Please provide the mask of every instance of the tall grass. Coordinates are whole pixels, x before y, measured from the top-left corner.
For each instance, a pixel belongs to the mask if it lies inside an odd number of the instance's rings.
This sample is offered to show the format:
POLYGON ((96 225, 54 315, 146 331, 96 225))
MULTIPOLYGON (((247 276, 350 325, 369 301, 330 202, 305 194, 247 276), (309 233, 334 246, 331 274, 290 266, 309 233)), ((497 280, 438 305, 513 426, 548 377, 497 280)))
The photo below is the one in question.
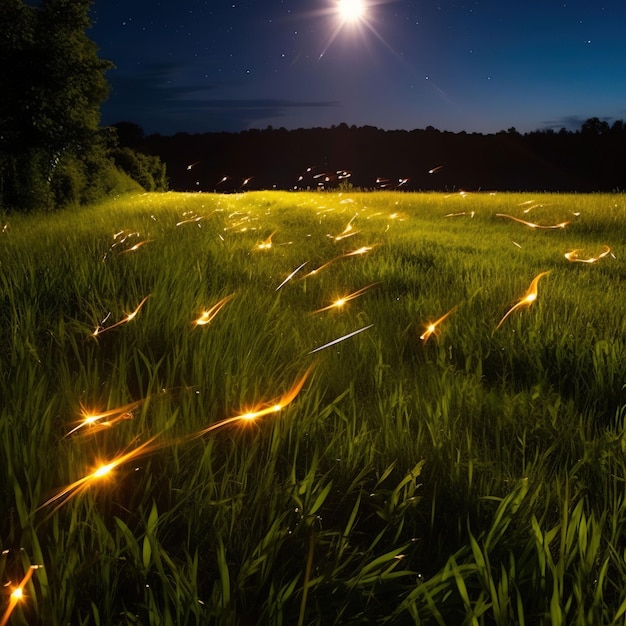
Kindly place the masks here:
POLYGON ((9 594, 31 565, 38 565, 8 620, 12 624, 572 624, 625 623, 626 344, 624 231, 625 196, 260 192, 239 195, 151 194, 124 197, 77 211, 35 217, 5 216, 0 241, 0 460, 6 471, 0 474, 0 578, 6 592, 0 610, 9 610, 9 594), (110 411, 110 426, 80 425, 81 411, 110 411), (507 314, 542 271, 536 302, 507 314), (107 476, 88 478, 99 464, 131 453, 107 476), (598 255, 612 249, 595 263, 569 262, 563 254, 578 248, 580 260, 598 255), (253 419, 230 419, 277 404, 282 408, 253 419), (194 324, 202 313, 221 303, 209 325, 194 324), (427 340, 420 339, 428 325, 451 311, 427 340), (319 310, 367 286, 344 306, 319 310), (281 403, 311 367, 301 391, 281 403), (64 488, 82 479, 82 488, 55 499, 64 488))

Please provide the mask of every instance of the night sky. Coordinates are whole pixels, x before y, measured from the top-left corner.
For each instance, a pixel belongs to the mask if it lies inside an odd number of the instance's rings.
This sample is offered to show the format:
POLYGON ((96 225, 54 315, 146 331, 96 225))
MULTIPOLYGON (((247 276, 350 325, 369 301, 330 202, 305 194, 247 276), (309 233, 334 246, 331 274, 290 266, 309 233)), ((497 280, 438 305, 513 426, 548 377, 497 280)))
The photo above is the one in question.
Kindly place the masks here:
POLYGON ((103 124, 132 120, 149 133, 236 131, 270 126, 290 129, 345 124, 407 130, 432 126, 440 130, 489 133, 514 127, 521 133, 546 128, 576 130, 590 116, 605 120, 626 119, 626 2, 622 0, 487 0, 471 2, 441 0, 365 0, 365 14, 360 21, 342 23, 337 0, 162 0, 96 0, 92 9, 93 28, 87 34, 99 45, 101 57, 113 61, 117 67, 106 75, 113 89, 103 108, 103 124))

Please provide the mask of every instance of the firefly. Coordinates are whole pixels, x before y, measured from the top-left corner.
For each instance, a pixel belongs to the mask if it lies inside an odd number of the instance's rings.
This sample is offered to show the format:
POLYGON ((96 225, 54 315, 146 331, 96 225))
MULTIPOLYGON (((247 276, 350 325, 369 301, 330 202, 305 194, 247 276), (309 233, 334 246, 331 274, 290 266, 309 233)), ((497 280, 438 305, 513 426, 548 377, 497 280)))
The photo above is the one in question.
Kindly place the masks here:
POLYGON ((262 242, 256 246, 257 249, 262 250, 270 249, 272 246, 272 238, 276 231, 274 231, 262 242))
POLYGON ((537 298, 537 288, 539 280, 550 273, 548 270, 537 275, 532 282, 524 297, 509 310, 500 321, 496 327, 496 331, 508 317, 512 313, 519 308, 526 306, 530 306, 537 298))
POLYGON ((564 229, 571 222, 567 221, 563 222, 553 225, 541 225, 534 223, 522 220, 513 216, 505 214, 497 213, 496 216, 501 217, 507 218, 527 226, 534 229, 564 229))
POLYGON ((149 295, 142 300, 134 311, 126 315, 126 317, 112 325, 105 328, 98 326, 92 334, 93 338, 101 334, 106 331, 110 330, 121 325, 129 322, 134 319, 149 297, 149 295))
POLYGON ((19 602, 23 599, 24 595, 23 591, 36 569, 38 569, 43 566, 38 565, 34 565, 29 567, 24 576, 17 586, 13 590, 10 595, 9 605, 8 606, 0 620, 0 626, 5 626, 8 624, 11 614, 19 602))
POLYGON ((441 165, 440 165, 433 168, 428 171, 429 174, 434 174, 440 171, 445 166, 441 165))
POLYGON ((41 505, 37 510, 42 509, 56 502, 59 502, 55 508, 55 510, 59 508, 73 498, 89 488, 93 482, 102 478, 109 474, 116 468, 140 456, 148 454, 158 448, 153 445, 158 436, 153 436, 138 447, 117 456, 107 463, 102 463, 89 474, 65 487, 41 505))
POLYGON ((145 240, 139 242, 131 247, 127 249, 122 251, 122 253, 134 252, 146 244, 151 242, 151 240, 145 240))
POLYGON ((279 412, 293 401, 301 391, 314 366, 309 367, 301 378, 297 380, 291 388, 277 400, 258 405, 251 410, 219 421, 193 435, 193 438, 200 437, 210 432, 234 423, 244 421, 253 421, 261 417, 271 414, 279 412))
POLYGON ((111 426, 120 421, 132 418, 132 411, 145 401, 139 400, 120 407, 99 413, 90 413, 83 407, 81 407, 82 418, 78 425, 71 429, 64 437, 68 437, 81 429, 89 427, 89 432, 92 433, 111 426))
POLYGON ((378 283, 374 283, 358 290, 350 294, 340 298, 335 301, 327 306, 312 312, 314 314, 326 311, 335 308, 339 308, 343 307, 345 303, 353 299, 358 297, 363 294, 378 283))
POLYGON ((193 321, 194 326, 203 326, 209 324, 215 317, 225 305, 227 302, 234 298, 235 294, 230 294, 218 302, 209 309, 203 312, 200 317, 193 321))
POLYGON ((456 311, 457 307, 455 306, 441 317, 434 322, 430 323, 422 335, 420 335, 420 340, 426 342, 429 338, 429 337, 435 333, 439 324, 449 317, 452 313, 456 311))
POLYGON ((580 251, 580 249, 573 250, 564 254, 565 257, 568 261, 573 262, 578 262, 590 264, 594 263, 598 261, 611 253, 611 248, 605 244, 603 252, 594 257, 580 258, 578 254, 580 251))

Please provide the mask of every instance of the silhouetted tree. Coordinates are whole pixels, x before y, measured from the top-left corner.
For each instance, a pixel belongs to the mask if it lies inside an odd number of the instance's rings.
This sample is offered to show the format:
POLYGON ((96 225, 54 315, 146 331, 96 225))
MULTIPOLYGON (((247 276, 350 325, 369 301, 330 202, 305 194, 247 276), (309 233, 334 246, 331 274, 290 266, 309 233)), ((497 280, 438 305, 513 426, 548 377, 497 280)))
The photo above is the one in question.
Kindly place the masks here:
POLYGON ((34 7, 21 0, 3 0, 0 4, 0 147, 0 206, 23 210, 41 207, 49 208, 75 202, 89 200, 97 187, 102 186, 105 192, 112 166, 106 155, 108 138, 99 128, 101 104, 108 95, 108 84, 104 75, 113 64, 99 59, 96 46, 85 33, 90 24, 88 13, 92 0, 44 0, 34 7))

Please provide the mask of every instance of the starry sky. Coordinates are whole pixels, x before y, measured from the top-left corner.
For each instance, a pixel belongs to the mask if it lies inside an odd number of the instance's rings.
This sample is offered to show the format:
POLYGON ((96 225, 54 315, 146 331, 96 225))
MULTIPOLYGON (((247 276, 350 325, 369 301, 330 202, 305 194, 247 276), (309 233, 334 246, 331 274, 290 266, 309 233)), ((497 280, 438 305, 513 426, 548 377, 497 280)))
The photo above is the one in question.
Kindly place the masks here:
POLYGON ((95 0, 91 12, 93 25, 87 35, 98 44, 101 56, 117 65, 107 76, 113 90, 102 110, 104 125, 126 120, 140 124, 146 133, 240 131, 248 129, 329 127, 340 124, 409 130, 433 126, 439 130, 489 133, 514 127, 521 133, 550 128, 576 130, 591 116, 610 122, 626 118, 626 4, 625 0, 365 0, 365 14, 359 22, 341 22, 337 0, 95 0))

